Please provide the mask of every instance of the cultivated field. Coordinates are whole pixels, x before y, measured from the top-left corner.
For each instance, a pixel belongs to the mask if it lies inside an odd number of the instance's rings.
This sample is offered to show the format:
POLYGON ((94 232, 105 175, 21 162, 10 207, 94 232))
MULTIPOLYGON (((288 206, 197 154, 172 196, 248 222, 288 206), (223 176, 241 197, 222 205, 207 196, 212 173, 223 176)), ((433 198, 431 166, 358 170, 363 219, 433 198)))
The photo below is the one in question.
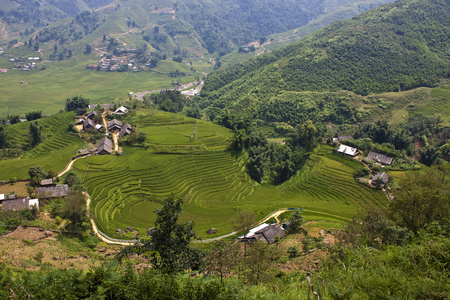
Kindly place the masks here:
MULTIPOLYGON (((20 158, 4 160, 0 160, 0 180, 7 180, 12 177, 16 177, 20 179, 28 178, 28 169, 33 166, 41 166, 45 172, 51 170, 57 172, 63 169, 71 158, 81 148, 84 143, 80 138, 71 135, 67 133, 68 126, 73 124, 75 113, 62 113, 54 116, 38 120, 38 124, 42 127, 42 132, 43 142, 24 154, 20 158)), ((18 148, 26 147, 29 139, 29 130, 30 122, 25 122, 12 125, 5 128, 5 132, 8 137, 9 143, 18 148)))
POLYGON ((153 226, 155 218, 153 211, 161 206, 161 201, 171 194, 185 199, 183 220, 195 220, 197 234, 207 238, 206 231, 213 226, 218 232, 210 237, 218 236, 232 232, 231 221, 240 210, 253 210, 260 220, 274 210, 292 207, 304 209, 305 216, 310 220, 330 220, 340 222, 352 216, 359 207, 366 205, 385 205, 387 198, 381 191, 376 191, 356 183, 352 176, 354 168, 358 163, 333 154, 331 147, 322 146, 311 158, 303 169, 289 181, 281 185, 259 185, 250 179, 245 170, 246 157, 234 155, 226 150, 228 141, 232 135, 230 131, 222 127, 202 121, 174 115, 173 127, 171 114, 160 112, 142 118, 140 131, 146 132, 150 145, 148 150, 124 147, 124 156, 96 156, 78 160, 74 165, 83 179, 92 198, 91 209, 100 230, 111 236, 122 237, 115 234, 116 229, 132 226, 144 237, 148 228, 153 226), (197 140, 189 142, 189 135, 195 124, 197 140))

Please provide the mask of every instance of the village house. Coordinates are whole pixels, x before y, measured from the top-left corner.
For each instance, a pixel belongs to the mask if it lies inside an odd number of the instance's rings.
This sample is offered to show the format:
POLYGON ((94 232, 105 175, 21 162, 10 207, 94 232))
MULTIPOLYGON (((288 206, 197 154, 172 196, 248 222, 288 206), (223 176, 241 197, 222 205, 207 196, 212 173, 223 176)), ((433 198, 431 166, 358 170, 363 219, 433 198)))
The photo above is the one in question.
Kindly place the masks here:
POLYGON ((107 104, 100 104, 100 106, 101 106, 105 109, 110 109, 114 108, 114 103, 111 103, 107 104))
POLYGON ((75 121, 75 125, 83 125, 85 121, 85 119, 81 118, 80 118, 75 121))
POLYGON ((106 137, 104 137, 99 141, 97 149, 97 154, 102 155, 104 155, 111 154, 113 150, 113 142, 109 139, 106 137))
POLYGON ((371 151, 368 155, 366 159, 371 160, 377 163, 379 163, 385 165, 391 165, 393 160, 393 158, 371 151))
POLYGON ((83 131, 86 131, 96 129, 96 123, 90 119, 88 118, 83 124, 83 131))
POLYGON ((119 133, 119 136, 120 138, 127 135, 131 134, 132 130, 132 128, 130 124, 125 124, 127 125, 124 125, 121 129, 119 133))
POLYGON ((29 209, 35 206, 39 209, 39 200, 37 199, 32 199, 29 197, 25 197, 27 198, 9 199, 4 199, 2 202, 2 211, 20 211, 24 209, 29 209))
POLYGON ((114 114, 119 115, 123 115, 128 113, 128 109, 123 106, 120 106, 114 113, 114 114))
POLYGON ((388 175, 384 172, 376 174, 372 178, 371 176, 371 181, 373 185, 381 187, 387 186, 385 185, 389 182, 389 178, 388 175))
POLYGON ((93 110, 94 111, 89 112, 86 117, 88 118, 86 119, 91 119, 91 120, 95 118, 95 117, 99 115, 97 111, 93 110))
POLYGON ((120 131, 122 127, 122 122, 116 119, 113 119, 107 123, 107 128, 109 132, 120 132, 120 131))
POLYGON ((43 187, 54 186, 53 179, 51 178, 47 178, 49 179, 42 179, 40 182, 41 187, 43 187))
POLYGON ((251 243, 257 241, 255 240, 260 240, 266 243, 271 244, 277 241, 285 236, 284 230, 277 224, 268 224, 264 223, 252 229, 245 235, 238 237, 239 241, 244 242, 249 242, 251 243))
POLYGON ((340 153, 344 153, 345 154, 353 157, 359 154, 359 153, 358 149, 348 146, 341 144, 338 149, 337 151, 340 153))
POLYGON ((62 185, 50 186, 46 186, 38 188, 38 193, 39 197, 44 198, 53 198, 64 197, 68 195, 69 191, 69 187, 66 183, 62 185))

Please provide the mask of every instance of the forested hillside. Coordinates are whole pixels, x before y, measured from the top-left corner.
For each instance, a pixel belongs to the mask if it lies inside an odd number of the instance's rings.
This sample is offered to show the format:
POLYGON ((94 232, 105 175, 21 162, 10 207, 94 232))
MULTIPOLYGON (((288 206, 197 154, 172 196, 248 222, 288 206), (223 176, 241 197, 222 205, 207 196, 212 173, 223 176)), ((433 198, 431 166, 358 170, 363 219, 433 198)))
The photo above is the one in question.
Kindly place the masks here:
MULTIPOLYGON (((450 71, 449 41, 450 19, 450 7, 446 0, 402 0, 379 7, 346 21, 339 21, 289 46, 257 58, 246 63, 237 64, 228 68, 216 71, 207 78, 202 94, 204 100, 203 105, 212 111, 226 107, 237 110, 248 109, 252 111, 275 101, 287 93, 307 91, 331 91, 348 90, 361 95, 375 93, 406 90, 422 86, 435 86, 441 78, 448 78, 450 71)), ((256 117, 268 118, 258 114, 256 117)))
POLYGON ((192 24, 194 29, 202 38, 204 47, 211 53, 219 51, 222 55, 231 51, 246 43, 257 40, 273 33, 279 33, 308 24, 312 20, 318 16, 325 8, 325 0, 286 0, 264 1, 252 0, 248 1, 230 0, 225 0, 205 1, 194 0, 187 2, 180 2, 177 6, 177 14, 182 18, 188 21, 192 24), (199 18, 200 11, 202 17, 199 18))

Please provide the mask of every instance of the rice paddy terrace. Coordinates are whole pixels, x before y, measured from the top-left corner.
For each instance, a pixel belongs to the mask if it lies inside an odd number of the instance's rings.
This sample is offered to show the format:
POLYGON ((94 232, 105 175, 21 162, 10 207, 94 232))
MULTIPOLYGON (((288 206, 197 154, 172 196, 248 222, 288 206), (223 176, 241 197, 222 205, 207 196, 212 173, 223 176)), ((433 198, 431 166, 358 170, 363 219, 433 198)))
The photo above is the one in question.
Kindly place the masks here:
MULTIPOLYGON (((7 180, 12 177, 16 177, 22 179, 28 178, 28 171, 31 166, 40 166, 46 171, 52 170, 56 172, 63 169, 72 156, 74 156, 84 143, 81 139, 75 136, 68 134, 68 127, 73 125, 74 117, 74 112, 61 113, 54 116, 41 119, 37 121, 42 128, 42 138, 43 142, 25 153, 19 158, 14 159, 0 160, 0 180, 7 180)), ((6 127, 5 132, 8 138, 8 142, 12 148, 19 149, 24 149, 29 141, 29 130, 30 122, 23 122, 6 127)))
POLYGON ((148 149, 124 147, 124 155, 94 156, 76 161, 74 167, 82 177, 91 197, 91 210, 98 227, 103 232, 113 237, 124 238, 115 234, 117 228, 134 227, 144 238, 147 228, 152 227, 155 219, 154 209, 161 207, 161 201, 171 194, 185 199, 183 220, 195 220, 197 234, 206 238, 206 231, 213 226, 218 232, 211 237, 227 234, 232 231, 230 222, 240 210, 254 210, 260 220, 276 209, 292 207, 303 208, 305 216, 310 219, 341 221, 352 216, 361 205, 385 205, 386 197, 382 192, 370 189, 355 182, 352 175, 356 162, 344 159, 334 154, 331 147, 322 146, 311 158, 305 167, 290 180, 281 185, 260 185, 251 180, 245 171, 246 155, 236 156, 227 150, 229 140, 232 136, 232 131, 207 122, 160 112, 147 116, 137 116, 138 131, 147 132, 147 141, 149 145, 148 149), (195 139, 192 137, 195 126, 195 139))

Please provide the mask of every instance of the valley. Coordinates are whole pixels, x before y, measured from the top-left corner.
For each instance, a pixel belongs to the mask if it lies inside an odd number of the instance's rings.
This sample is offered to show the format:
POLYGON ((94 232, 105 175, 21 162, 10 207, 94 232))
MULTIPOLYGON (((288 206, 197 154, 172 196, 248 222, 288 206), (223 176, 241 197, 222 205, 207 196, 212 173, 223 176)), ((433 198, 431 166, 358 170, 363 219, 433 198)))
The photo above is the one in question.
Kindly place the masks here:
POLYGON ((446 0, 287 0, 259 1, 189 0, 181 2, 169 0, 38 0, 31 3, 21 0, 7 0, 0 3, 0 282, 0 298, 75 299, 342 299, 444 299, 450 293, 448 271, 450 236, 450 82, 449 78, 450 8, 446 0))

